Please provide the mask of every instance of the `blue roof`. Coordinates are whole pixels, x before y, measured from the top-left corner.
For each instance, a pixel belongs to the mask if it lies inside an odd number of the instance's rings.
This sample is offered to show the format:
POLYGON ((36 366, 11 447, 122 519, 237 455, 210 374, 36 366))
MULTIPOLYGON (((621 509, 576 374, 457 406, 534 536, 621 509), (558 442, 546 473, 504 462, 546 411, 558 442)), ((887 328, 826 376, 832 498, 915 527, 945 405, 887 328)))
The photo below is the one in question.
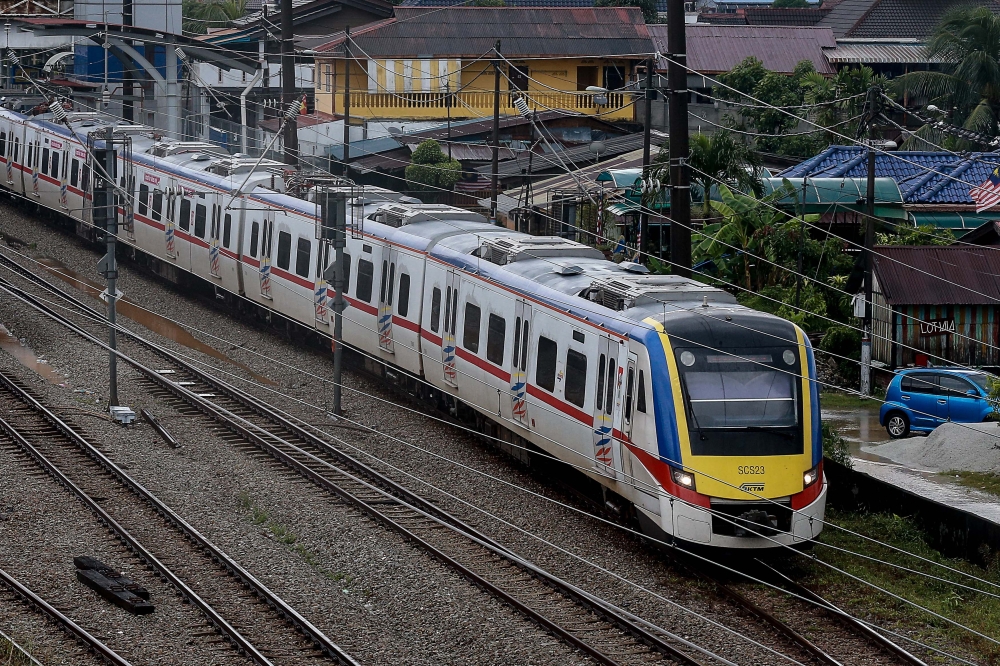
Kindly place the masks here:
MULTIPOLYGON (((984 182, 1000 163, 1000 153, 976 153, 960 154, 926 151, 895 151, 889 154, 876 155, 876 177, 890 177, 897 182, 905 204, 974 204, 968 190, 984 182)), ((867 149, 859 146, 839 146, 835 145, 815 156, 778 174, 780 177, 799 178, 804 176, 837 178, 842 177, 867 178, 867 149)))

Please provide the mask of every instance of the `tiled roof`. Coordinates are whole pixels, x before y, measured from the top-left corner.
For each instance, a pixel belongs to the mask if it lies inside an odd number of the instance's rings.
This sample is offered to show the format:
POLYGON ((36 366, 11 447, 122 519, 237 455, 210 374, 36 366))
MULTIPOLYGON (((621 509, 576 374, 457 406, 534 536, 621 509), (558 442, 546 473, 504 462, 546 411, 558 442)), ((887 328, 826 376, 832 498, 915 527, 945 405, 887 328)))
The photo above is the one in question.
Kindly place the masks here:
POLYGON ((747 25, 770 26, 812 26, 817 24, 828 12, 822 9, 808 8, 779 8, 767 7, 765 8, 746 8, 744 12, 747 25))
MULTIPOLYGON (((767 69, 781 73, 791 73, 801 60, 810 60, 819 73, 832 74, 836 72, 823 55, 823 49, 837 46, 832 33, 828 28, 781 26, 736 26, 689 24, 686 29, 687 45, 687 62, 690 67, 700 72, 711 74, 729 71, 749 56, 757 57, 767 69)), ((649 31, 660 53, 668 53, 666 24, 648 25, 649 31)), ((662 60, 658 66, 665 69, 666 61, 662 60)))
POLYGON ((746 25, 747 23, 745 14, 743 10, 739 10, 735 13, 701 13, 698 17, 698 23, 713 25, 746 25))
POLYGON ((832 29, 835 37, 842 37, 846 35, 874 4, 876 0, 842 0, 830 8, 829 12, 818 24, 832 29))
MULTIPOLYGON (((505 6, 510 7, 590 7, 594 6, 594 0, 505 0, 505 6)), ((454 6, 467 3, 469 0, 405 0, 397 6, 404 7, 431 7, 454 6)), ((667 13, 667 0, 657 0, 657 13, 667 13)))
MULTIPOLYGON (((641 11, 634 7, 527 8, 522 7, 450 7, 435 9, 396 6, 396 17, 352 32, 352 40, 364 56, 372 58, 393 57, 479 57, 492 49, 496 40, 501 40, 501 54, 510 58, 547 56, 592 57, 635 55, 637 59, 654 51, 641 11)), ((342 34, 315 50, 342 53, 344 39, 342 34)))
POLYGON ((818 24, 832 28, 837 37, 852 37, 877 39, 894 38, 925 38, 930 36, 944 14, 955 7, 970 5, 983 5, 991 7, 994 12, 1000 13, 1000 0, 842 0, 836 4, 826 3, 823 7, 830 7, 830 11, 818 24))
MULTIPOLYGON (((994 168, 1000 163, 1000 153, 972 153, 964 156, 945 152, 917 151, 897 151, 890 154, 876 155, 876 177, 891 177, 896 181, 906 204, 936 204, 969 205, 975 204, 969 195, 971 187, 985 182, 994 168)), ((805 176, 867 178, 867 149, 857 146, 831 146, 820 154, 780 173, 779 177, 798 178, 805 176)))
POLYGON ((1000 303, 1000 252, 991 247, 971 247, 963 245, 944 246, 876 246, 873 256, 875 272, 880 289, 890 305, 995 305, 1000 303))

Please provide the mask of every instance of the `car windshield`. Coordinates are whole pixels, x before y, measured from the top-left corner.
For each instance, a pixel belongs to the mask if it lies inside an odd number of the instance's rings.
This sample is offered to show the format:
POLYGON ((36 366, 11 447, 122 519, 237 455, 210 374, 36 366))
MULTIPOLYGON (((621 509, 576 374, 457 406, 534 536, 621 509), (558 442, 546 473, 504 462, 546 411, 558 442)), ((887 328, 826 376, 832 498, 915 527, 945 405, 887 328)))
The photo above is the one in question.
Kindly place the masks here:
POLYGON ((971 373, 964 375, 965 377, 973 382, 984 391, 987 392, 990 390, 992 381, 996 379, 985 373, 971 373))

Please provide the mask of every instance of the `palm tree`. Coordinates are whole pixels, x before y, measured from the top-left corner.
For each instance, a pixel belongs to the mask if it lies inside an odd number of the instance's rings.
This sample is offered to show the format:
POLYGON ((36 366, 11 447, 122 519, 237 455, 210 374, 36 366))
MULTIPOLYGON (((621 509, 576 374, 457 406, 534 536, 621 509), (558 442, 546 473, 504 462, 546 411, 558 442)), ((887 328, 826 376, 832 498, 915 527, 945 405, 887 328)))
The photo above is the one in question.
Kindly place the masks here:
POLYGON ((246 0, 183 0, 183 17, 182 32, 190 34, 205 34, 208 27, 225 27, 229 22, 242 17, 246 14, 246 0))
MULTIPOLYGON (((967 129, 990 136, 996 136, 1000 114, 1000 17, 987 6, 956 8, 945 14, 928 44, 927 55, 929 59, 941 59, 945 63, 941 71, 922 71, 905 74, 893 81, 893 92, 899 97, 906 95, 924 99, 946 109, 954 109, 953 124, 960 124, 967 129)), ((918 131, 917 138, 937 139, 936 144, 944 139, 926 125, 918 131)))

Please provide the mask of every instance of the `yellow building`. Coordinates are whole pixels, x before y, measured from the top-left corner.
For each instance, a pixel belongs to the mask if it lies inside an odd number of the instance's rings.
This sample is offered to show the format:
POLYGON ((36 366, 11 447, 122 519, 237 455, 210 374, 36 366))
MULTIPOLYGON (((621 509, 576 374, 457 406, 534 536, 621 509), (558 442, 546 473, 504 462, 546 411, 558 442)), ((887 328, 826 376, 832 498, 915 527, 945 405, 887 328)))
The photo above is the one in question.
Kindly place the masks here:
POLYGON ((462 7, 434 8, 396 7, 394 17, 362 27, 316 48, 316 109, 341 116, 345 108, 345 72, 349 71, 351 117, 371 119, 445 119, 449 113, 453 119, 487 117, 494 113, 495 61, 500 69, 500 114, 516 115, 515 101, 522 97, 530 108, 541 111, 555 109, 601 117, 608 120, 631 121, 635 116, 629 85, 634 81, 635 67, 654 51, 641 11, 635 8, 552 8, 462 7), (499 40, 498 60, 493 49, 499 40))

